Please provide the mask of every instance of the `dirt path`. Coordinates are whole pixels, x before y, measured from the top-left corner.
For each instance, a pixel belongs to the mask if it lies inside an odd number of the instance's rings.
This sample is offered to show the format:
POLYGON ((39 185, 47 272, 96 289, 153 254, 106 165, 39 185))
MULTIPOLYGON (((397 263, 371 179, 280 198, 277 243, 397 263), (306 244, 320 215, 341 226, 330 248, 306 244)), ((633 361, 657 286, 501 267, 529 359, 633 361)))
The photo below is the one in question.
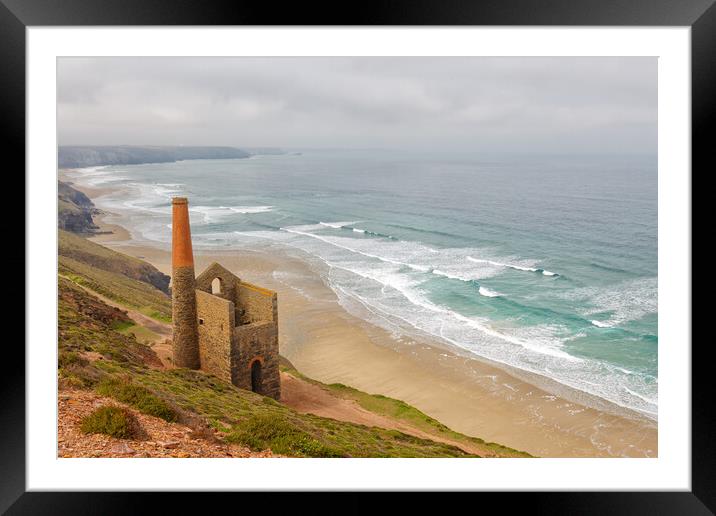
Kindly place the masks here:
POLYGON ((282 371, 281 376, 281 402, 299 412, 312 414, 339 420, 351 422, 368 426, 375 426, 392 429, 396 427, 395 421, 364 409, 354 401, 336 397, 320 387, 295 377, 282 371))
POLYGON ((151 318, 137 311, 110 299, 95 291, 77 283, 73 282, 73 284, 95 297, 99 299, 106 304, 126 312, 131 319, 136 323, 156 333, 161 337, 166 338, 171 338, 172 334, 172 328, 170 324, 161 322, 151 318))
MULTIPOLYGON (((118 304, 114 304, 119 308, 127 311, 128 315, 132 319, 138 324, 152 331, 165 339, 172 337, 172 330, 171 325, 157 321, 137 311, 129 309, 118 304)), ((102 299, 109 304, 112 300, 102 299)))
POLYGON ((366 410, 353 400, 337 397, 319 386, 295 377, 285 372, 281 372, 281 402, 301 413, 308 413, 320 416, 367 426, 373 426, 400 431, 413 436, 453 445, 460 448, 469 453, 473 453, 484 457, 494 456, 494 452, 476 445, 452 440, 428 433, 403 422, 366 410))
POLYGON ((172 332, 172 327, 170 324, 161 322, 151 318, 133 309, 127 307, 93 290, 81 285, 74 283, 77 286, 108 305, 119 309, 127 313, 128 317, 138 325, 146 328, 159 335, 150 345, 162 362, 165 368, 174 368, 171 359, 173 353, 171 344, 172 332))

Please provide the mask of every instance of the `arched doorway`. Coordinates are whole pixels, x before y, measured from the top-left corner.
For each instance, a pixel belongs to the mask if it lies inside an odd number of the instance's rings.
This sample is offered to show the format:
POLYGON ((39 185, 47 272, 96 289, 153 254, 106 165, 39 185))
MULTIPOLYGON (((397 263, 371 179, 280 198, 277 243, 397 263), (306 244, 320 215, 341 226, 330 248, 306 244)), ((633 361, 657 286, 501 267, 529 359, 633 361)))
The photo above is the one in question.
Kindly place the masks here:
POLYGON ((257 358, 251 364, 251 391, 258 393, 262 393, 262 365, 261 360, 257 358))

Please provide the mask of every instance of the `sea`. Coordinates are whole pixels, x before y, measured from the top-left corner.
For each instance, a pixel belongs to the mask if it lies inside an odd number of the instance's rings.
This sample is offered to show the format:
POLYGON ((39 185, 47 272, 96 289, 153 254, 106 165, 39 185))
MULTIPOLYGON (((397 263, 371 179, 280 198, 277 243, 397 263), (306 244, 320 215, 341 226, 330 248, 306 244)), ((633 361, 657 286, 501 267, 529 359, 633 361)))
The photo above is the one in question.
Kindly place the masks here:
POLYGON ((550 155, 494 155, 424 151, 406 152, 375 150, 304 150, 283 154, 224 160, 190 160, 171 163, 95 167, 77 170, 72 180, 92 187, 122 186, 96 200, 97 206, 120 217, 115 221, 130 228, 135 238, 166 246, 171 238, 171 197, 188 196, 195 249, 285 248, 313 264, 347 310, 395 333, 428 336, 467 354, 514 371, 521 371, 647 418, 658 418, 657 167, 656 156, 550 155))

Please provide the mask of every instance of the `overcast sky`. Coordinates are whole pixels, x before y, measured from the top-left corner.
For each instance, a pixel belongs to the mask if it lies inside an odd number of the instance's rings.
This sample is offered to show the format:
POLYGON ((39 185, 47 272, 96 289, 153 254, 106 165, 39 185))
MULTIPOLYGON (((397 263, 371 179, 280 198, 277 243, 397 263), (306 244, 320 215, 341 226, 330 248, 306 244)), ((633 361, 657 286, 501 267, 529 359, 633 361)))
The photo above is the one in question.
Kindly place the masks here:
POLYGON ((131 58, 59 58, 58 63, 58 127, 60 144, 215 145, 293 147, 328 147, 465 150, 482 152, 657 153, 657 58, 216 58, 131 58))

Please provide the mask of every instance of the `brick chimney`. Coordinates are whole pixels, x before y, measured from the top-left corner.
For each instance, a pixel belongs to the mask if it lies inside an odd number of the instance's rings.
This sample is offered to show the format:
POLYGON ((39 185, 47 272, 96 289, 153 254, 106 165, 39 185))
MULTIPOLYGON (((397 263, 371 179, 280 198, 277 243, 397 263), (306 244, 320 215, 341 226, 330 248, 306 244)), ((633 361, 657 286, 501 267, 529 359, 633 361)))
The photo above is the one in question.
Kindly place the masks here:
POLYGON ((187 198, 175 197, 172 201, 172 310, 173 332, 173 362, 178 367, 184 367, 192 369, 199 369, 200 365, 197 323, 197 316, 195 286, 195 276, 187 198))

